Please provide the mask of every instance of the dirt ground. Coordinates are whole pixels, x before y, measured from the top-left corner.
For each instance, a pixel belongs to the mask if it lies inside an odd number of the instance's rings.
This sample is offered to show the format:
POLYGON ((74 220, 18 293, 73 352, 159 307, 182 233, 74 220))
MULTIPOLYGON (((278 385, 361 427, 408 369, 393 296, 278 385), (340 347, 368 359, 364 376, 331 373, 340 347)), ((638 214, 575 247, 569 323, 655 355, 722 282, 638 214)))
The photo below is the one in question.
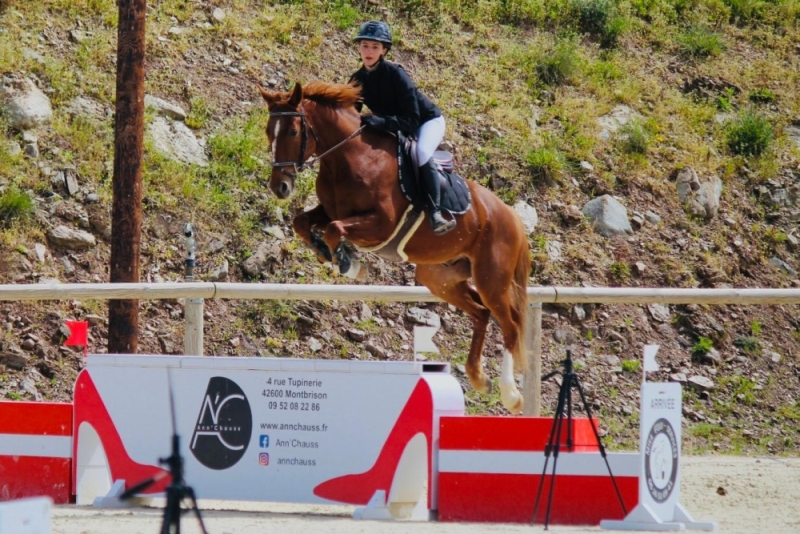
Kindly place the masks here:
MULTIPOLYGON (((800 458, 753 458, 710 456, 682 457, 681 502, 697 521, 716 521, 719 525, 718 532, 747 534, 760 533, 780 534, 800 532, 800 458)), ((527 532, 531 530, 543 530, 542 526, 499 524, 452 524, 412 521, 385 522, 351 520, 352 507, 200 501, 200 507, 209 534, 262 534, 266 532, 279 532, 283 534, 342 533, 363 533, 367 534, 404 533, 422 534, 437 533, 527 532)), ((118 510, 103 510, 65 505, 55 507, 52 520, 52 534, 151 534, 160 531, 162 509, 153 507, 118 510)), ((195 517, 185 516, 181 523, 181 531, 187 534, 200 533, 195 517)), ((551 526, 550 532, 598 532, 600 528, 551 526)))

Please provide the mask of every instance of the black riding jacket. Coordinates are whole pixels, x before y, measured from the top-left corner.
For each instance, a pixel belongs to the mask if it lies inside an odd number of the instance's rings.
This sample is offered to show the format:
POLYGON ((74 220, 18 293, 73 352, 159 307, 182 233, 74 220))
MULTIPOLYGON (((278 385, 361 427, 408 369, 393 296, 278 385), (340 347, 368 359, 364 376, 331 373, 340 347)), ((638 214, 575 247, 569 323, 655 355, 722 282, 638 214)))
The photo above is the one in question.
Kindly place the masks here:
MULTIPOLYGON (((380 58, 379 63, 374 70, 369 71, 363 66, 350 77, 350 82, 354 81, 362 87, 361 93, 363 101, 375 115, 382 117, 386 120, 385 130, 393 133, 399 131, 405 134, 414 134, 423 123, 442 115, 440 109, 418 90, 416 86, 404 69, 400 65, 380 58)), ((356 107, 360 112, 363 104, 358 103, 356 107)))

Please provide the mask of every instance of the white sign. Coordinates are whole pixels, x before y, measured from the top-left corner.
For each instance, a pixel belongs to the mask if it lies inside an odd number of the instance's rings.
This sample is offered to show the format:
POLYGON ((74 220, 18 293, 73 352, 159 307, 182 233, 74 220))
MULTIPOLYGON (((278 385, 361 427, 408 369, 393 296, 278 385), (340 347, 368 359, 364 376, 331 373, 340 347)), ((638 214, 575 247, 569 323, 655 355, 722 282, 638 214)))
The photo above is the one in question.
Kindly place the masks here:
POLYGON ((435 353, 439 353, 438 348, 433 341, 433 337, 439 329, 436 327, 428 327, 414 326, 414 349, 415 359, 417 359, 417 355, 423 352, 435 353))
POLYGON ((659 345, 644 345, 644 354, 643 371, 648 372, 654 372, 659 370, 659 366, 655 358, 659 348, 659 345))
MULTIPOLYGON (((681 439, 682 389, 680 383, 660 383, 643 381, 641 389, 640 428, 640 450, 639 503, 623 520, 603 520, 600 525, 602 529, 621 530, 669 531, 689 529, 715 531, 718 524, 709 522, 695 522, 680 503, 680 461, 681 439)), ((654 365, 657 371, 655 356, 658 345, 646 345, 645 350, 645 370, 650 371, 654 365)))
POLYGON ((88 482, 100 449, 106 457, 111 481, 125 479, 127 488, 150 476, 159 476, 158 459, 170 455, 171 422, 167 373, 170 368, 186 481, 200 498, 286 502, 367 504, 376 492, 383 489, 391 502, 415 503, 429 474, 428 460, 438 449, 438 416, 464 414, 463 393, 448 364, 415 362, 373 362, 279 358, 258 358, 90 355, 76 385, 76 486, 79 503, 89 503, 99 496, 96 484, 80 483, 84 473, 88 482), (97 433, 97 440, 86 439, 90 429, 97 433), (397 486, 395 471, 405 484, 397 486))
POLYGON ((679 502, 680 492, 679 473, 681 437, 681 400, 682 392, 680 383, 644 383, 641 390, 640 447, 642 464, 639 502, 646 504, 660 517, 666 518, 670 516, 675 507, 679 502))

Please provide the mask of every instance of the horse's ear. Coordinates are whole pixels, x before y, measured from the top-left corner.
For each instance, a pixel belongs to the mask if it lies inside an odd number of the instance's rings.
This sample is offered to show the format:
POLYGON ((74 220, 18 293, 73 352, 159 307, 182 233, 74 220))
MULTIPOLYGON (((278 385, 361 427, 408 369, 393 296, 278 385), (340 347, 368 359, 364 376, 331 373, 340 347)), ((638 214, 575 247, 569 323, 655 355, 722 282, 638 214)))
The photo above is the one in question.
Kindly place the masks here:
POLYGON ((265 90, 262 86, 258 86, 259 91, 263 98, 267 103, 269 105, 273 104, 277 98, 277 93, 265 90))
POLYGON ((302 100, 303 96, 303 90, 301 85, 298 81, 294 87, 289 100, 288 104, 293 108, 297 108, 302 100))

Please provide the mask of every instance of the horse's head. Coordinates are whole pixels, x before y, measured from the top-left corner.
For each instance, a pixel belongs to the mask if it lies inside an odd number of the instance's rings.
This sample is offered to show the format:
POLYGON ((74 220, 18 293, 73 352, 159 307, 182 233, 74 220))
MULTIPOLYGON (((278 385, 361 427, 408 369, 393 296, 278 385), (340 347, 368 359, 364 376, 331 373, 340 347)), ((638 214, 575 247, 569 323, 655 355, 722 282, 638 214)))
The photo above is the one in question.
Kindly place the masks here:
POLYGON ((269 186, 276 196, 282 199, 288 198, 294 190, 296 175, 302 168, 303 164, 314 151, 314 146, 309 146, 308 125, 301 104, 303 97, 303 88, 298 82, 291 92, 268 91, 259 86, 259 91, 266 102, 270 114, 266 129, 266 133, 271 147, 273 159, 269 186))

